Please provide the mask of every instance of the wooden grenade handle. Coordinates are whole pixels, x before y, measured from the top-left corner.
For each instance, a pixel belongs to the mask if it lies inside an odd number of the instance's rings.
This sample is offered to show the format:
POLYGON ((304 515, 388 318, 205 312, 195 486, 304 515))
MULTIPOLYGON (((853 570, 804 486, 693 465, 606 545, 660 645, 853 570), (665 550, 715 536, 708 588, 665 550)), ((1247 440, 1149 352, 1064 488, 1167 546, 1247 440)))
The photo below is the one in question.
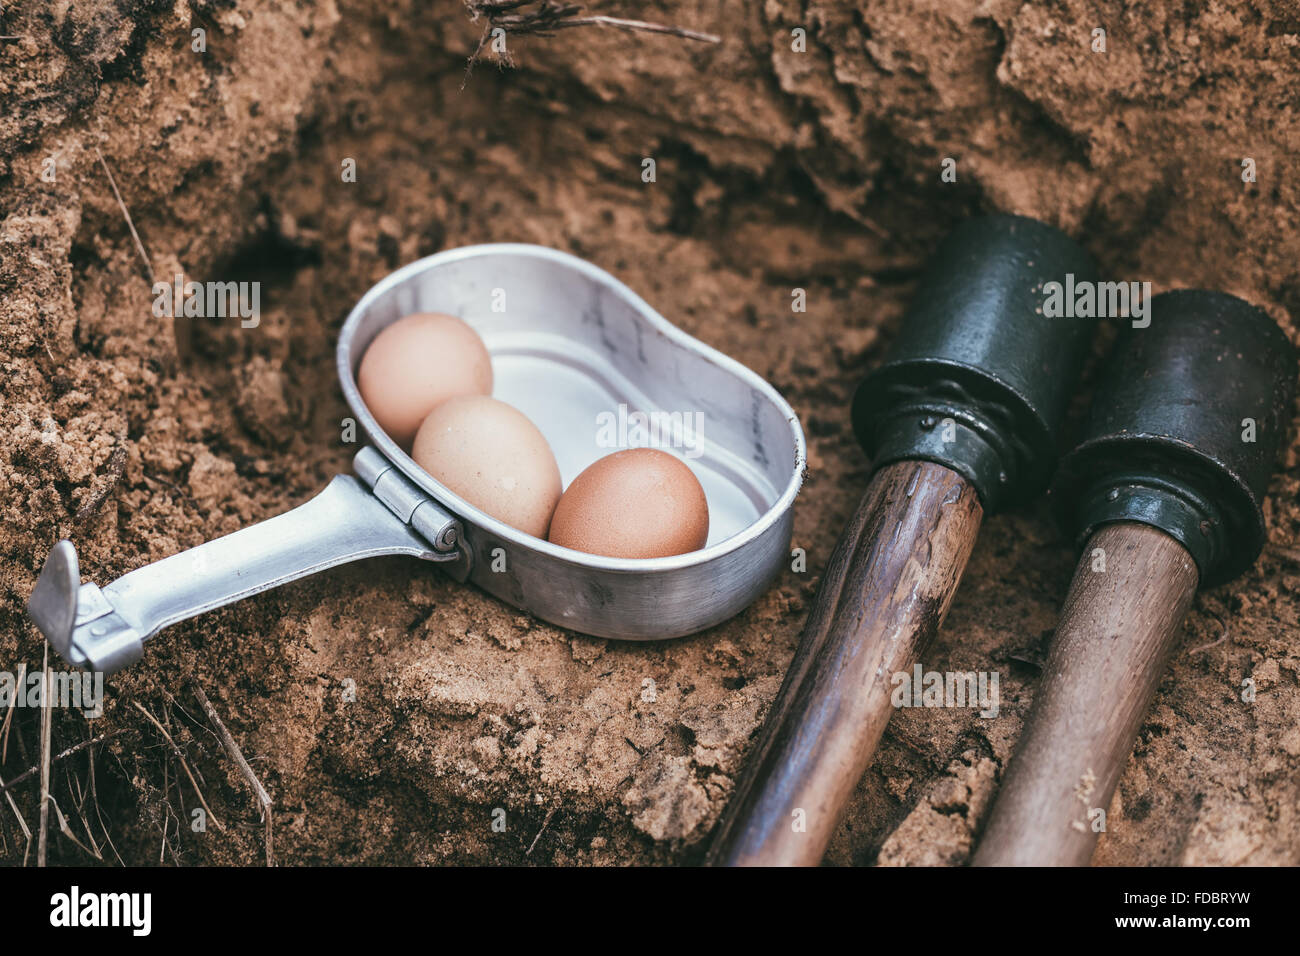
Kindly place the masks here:
POLYGON ((1184 546, 1162 530, 1140 523, 1122 522, 1102 526, 1090 539, 1074 575, 1040 685, 972 864, 977 865, 1087 865, 1099 837, 1097 810, 1107 811, 1134 739, 1161 678, 1198 584, 1197 566, 1184 546))
POLYGON ((721 820, 705 862, 711 865, 818 865, 844 807, 871 760, 891 713, 892 675, 909 669, 943 622, 971 552, 984 513, 977 494, 968 480, 942 465, 918 460, 885 465, 876 472, 825 572, 798 647, 746 771, 721 820))

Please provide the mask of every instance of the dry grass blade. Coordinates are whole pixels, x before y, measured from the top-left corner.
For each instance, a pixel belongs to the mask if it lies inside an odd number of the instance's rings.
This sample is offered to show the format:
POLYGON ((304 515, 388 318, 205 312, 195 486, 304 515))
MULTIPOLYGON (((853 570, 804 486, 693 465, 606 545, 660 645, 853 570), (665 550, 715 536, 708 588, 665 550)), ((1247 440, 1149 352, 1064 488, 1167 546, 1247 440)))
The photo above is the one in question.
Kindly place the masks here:
MULTIPOLYGON (((56 763, 80 751, 111 738, 127 733, 134 732, 131 728, 124 728, 110 733, 106 733, 92 739, 87 740, 68 748, 53 757, 51 761, 56 763)), ((0 782, 0 792, 5 792, 15 787, 20 783, 40 771, 40 766, 31 768, 14 778, 6 784, 0 782)))
POLYGON ((133 221, 120 193, 114 177, 101 151, 95 146, 95 151, 101 165, 108 179, 114 195, 127 224, 138 253, 146 269, 146 278, 152 283, 154 272, 152 265, 144 246, 134 225, 133 221))
POLYGON ((103 858, 97 847, 88 847, 77 838, 55 799, 50 796, 49 803, 54 807, 60 831, 72 842, 83 851, 97 860, 102 860, 103 858))
POLYGON ((159 865, 164 863, 167 850, 171 849, 174 862, 179 866, 179 855, 176 849, 168 839, 171 823, 174 818, 177 822, 177 833, 178 841, 181 828, 181 824, 172 807, 168 796, 174 783, 180 805, 184 808, 184 796, 180 786, 180 778, 178 774, 173 781, 169 765, 164 764, 164 772, 163 781, 160 791, 160 798, 164 812, 162 825, 160 829, 161 839, 158 861, 159 865))
MULTIPOLYGON (((29 847, 32 839, 32 833, 13 797, 5 788, 5 797, 18 821, 21 829, 28 843, 29 847)), ((4 785, 3 778, 0 778, 0 786, 4 785)))
POLYGON ((124 867, 125 865, 112 840, 99 805, 94 759, 89 762, 89 788, 97 819, 105 840, 114 854, 119 864, 124 867))
MULTIPOLYGON (((3 742, 0 746, 0 764, 4 763, 7 759, 9 736, 12 720, 17 701, 16 693, 11 700, 3 722, 3 726, 0 733, 3 737, 3 742)), ((26 663, 24 662, 19 665, 15 687, 20 688, 25 686, 26 672, 26 663)))
POLYGON ((65 781, 69 791, 73 796, 73 805, 91 848, 91 853, 99 860, 103 860, 100 844, 95 840, 85 808, 87 792, 79 776, 74 774, 66 764, 64 768, 65 781))
MULTIPOLYGON (((472 22, 477 22, 482 18, 486 24, 477 46, 470 58, 466 76, 477 61, 493 30, 498 28, 517 36, 552 36, 561 29, 589 26, 606 27, 633 32, 647 32, 714 44, 722 43, 718 35, 675 26, 603 15, 582 16, 582 5, 551 0, 465 0, 472 22)), ((513 64, 507 51, 503 57, 505 63, 513 64)))
POLYGON ((674 36, 695 41, 716 44, 721 43, 722 38, 715 34, 662 24, 603 15, 593 15, 585 17, 576 17, 557 22, 553 28, 558 29, 585 26, 603 26, 633 32, 648 32, 674 36))
POLYGON ((208 818, 219 830, 224 832, 224 827, 209 807, 203 794, 185 758, 169 733, 157 719, 144 707, 138 702, 133 701, 133 705, 150 721, 168 743, 195 791, 196 795, 208 818))
POLYGON ((538 832, 535 836, 525 854, 525 856, 530 856, 541 837, 548 827, 555 812, 555 807, 550 807, 538 832))
POLYGON ((45 644, 43 667, 43 679, 41 701, 42 706, 40 744, 41 759, 40 764, 40 795, 41 799, 39 820, 37 866, 46 867, 48 843, 47 839, 50 795, 49 790, 51 758, 53 705, 50 699, 52 688, 48 654, 49 645, 47 640, 45 644))
POLYGON ((224 748, 238 767, 252 789, 261 811, 265 825, 265 846, 267 867, 274 867, 272 816, 272 800, 243 755, 241 750, 201 687, 196 682, 193 686, 193 692, 207 717, 218 733, 224 748))

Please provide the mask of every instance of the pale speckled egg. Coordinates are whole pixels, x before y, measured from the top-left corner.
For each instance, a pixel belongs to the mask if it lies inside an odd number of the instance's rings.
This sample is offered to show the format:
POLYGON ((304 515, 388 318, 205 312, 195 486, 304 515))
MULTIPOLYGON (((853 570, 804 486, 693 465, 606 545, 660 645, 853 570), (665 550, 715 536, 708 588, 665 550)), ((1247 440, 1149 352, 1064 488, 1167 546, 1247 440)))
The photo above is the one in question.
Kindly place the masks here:
POLYGON ((676 555, 704 548, 708 537, 709 515, 706 496, 698 479, 687 465, 670 453, 650 448, 638 448, 613 453, 593 463, 574 479, 559 501, 551 521, 550 542, 583 552, 617 558, 650 558, 676 555))
POLYGON ((425 419, 416 433, 411 456, 421 467, 456 494, 488 514, 521 531, 545 539, 562 487, 557 461, 544 436, 524 414, 508 404, 486 396, 462 396, 440 403, 425 419))
POLYGON ((409 448, 422 422, 435 407, 447 399, 463 395, 489 395, 493 387, 493 374, 489 354, 480 336, 461 319, 441 313, 416 313, 403 317, 382 330, 364 352, 356 379, 362 399, 383 430, 403 448, 409 448))

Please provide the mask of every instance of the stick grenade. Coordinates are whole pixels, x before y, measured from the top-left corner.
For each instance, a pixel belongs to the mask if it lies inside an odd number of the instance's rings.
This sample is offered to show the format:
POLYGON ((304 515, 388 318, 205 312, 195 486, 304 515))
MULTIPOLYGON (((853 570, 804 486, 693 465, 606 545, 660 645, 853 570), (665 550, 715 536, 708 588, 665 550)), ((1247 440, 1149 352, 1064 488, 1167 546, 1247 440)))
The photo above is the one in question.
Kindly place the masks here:
POLYGON ((984 515, 1023 501, 1043 489, 1056 460, 1056 432, 1090 342, 1094 322, 1042 315, 1046 284, 1094 280, 1093 264, 1085 252, 1066 235, 1032 219, 1000 216, 966 222, 944 241, 932 261, 883 365, 859 386, 852 409, 855 431, 877 470, 830 559, 795 654, 748 766, 719 824, 706 861, 709 865, 814 865, 819 863, 848 798, 868 766, 892 711, 893 676, 910 669, 944 620, 984 515))
POLYGON ((1086 865, 1092 855, 1118 780, 1200 581, 1211 586, 1234 578, 1252 565, 1266 541, 1261 501, 1290 418, 1297 366, 1295 350, 1267 315, 1237 298, 1222 293, 1188 290, 1163 294, 1152 299, 1149 327, 1125 329, 1094 401, 1084 440, 1064 461, 1051 494, 1066 525, 1085 543, 1038 690, 974 860, 975 865, 1086 865))

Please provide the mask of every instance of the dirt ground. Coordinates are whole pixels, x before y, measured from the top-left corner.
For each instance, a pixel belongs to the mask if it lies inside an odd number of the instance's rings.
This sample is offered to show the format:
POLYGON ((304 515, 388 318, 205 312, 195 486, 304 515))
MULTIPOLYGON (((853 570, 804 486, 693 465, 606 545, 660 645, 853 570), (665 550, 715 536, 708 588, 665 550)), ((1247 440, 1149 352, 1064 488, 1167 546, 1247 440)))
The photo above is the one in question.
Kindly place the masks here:
MULTIPOLYGON (((109 680, 103 718, 54 713, 53 752, 105 734, 108 740, 55 762, 51 789, 76 843, 51 818, 50 861, 188 864, 265 862, 258 807, 194 698, 204 689, 272 796, 277 863, 697 863, 794 647, 818 575, 870 472, 847 427, 850 391, 890 341, 928 250, 964 216, 993 209, 1038 216, 1078 235, 1113 278, 1226 289, 1263 306, 1295 337, 1300 305, 1300 186, 1288 170, 1300 148, 1300 12, 1293 3, 1127 5, 1112 1, 941 0, 592 3, 592 10, 718 32, 721 45, 590 27, 507 40, 514 69, 488 55, 466 79, 466 60, 483 33, 462 4, 387 0, 25 0, 0 12, 0 589, 0 670, 41 667, 42 644, 23 607, 52 543, 68 536, 97 583, 303 502, 350 462, 332 356, 337 329, 359 295, 396 266, 443 248, 512 239, 567 249, 616 274, 680 327, 755 369, 792 401, 809 436, 809 477, 796 505, 795 542, 809 557, 739 618, 693 639, 637 645, 582 638, 533 620, 416 562, 390 558, 336 570, 171 628, 148 643, 144 662, 109 680), (262 282, 261 325, 153 318, 151 281, 181 272, 193 279, 262 282), (144 266, 97 151, 110 169, 150 260, 144 266), (196 785, 216 821, 195 833, 196 785), (807 289, 808 313, 791 313, 793 288, 807 289), (643 158, 657 160, 656 182, 641 182, 643 158), (944 158, 956 160, 956 183, 940 181, 944 158), (1257 183, 1243 183, 1243 158, 1254 159, 1257 183), (168 729, 182 761, 141 708, 168 729)), ((1120 785, 1097 864, 1300 864, 1300 465, 1294 440, 1270 489, 1268 550, 1243 579, 1201 594, 1120 785), (1244 677, 1260 688, 1253 704, 1239 699, 1244 677)), ((1025 715, 1075 558, 1040 502, 988 520, 928 668, 1000 671, 1002 715, 989 721, 966 709, 898 712, 826 859, 833 864, 963 864, 1025 715)), ((33 862, 40 791, 29 777, 0 811, 0 860, 33 862)), ((0 742, 6 781, 36 762, 39 714, 16 709, 0 742)))

